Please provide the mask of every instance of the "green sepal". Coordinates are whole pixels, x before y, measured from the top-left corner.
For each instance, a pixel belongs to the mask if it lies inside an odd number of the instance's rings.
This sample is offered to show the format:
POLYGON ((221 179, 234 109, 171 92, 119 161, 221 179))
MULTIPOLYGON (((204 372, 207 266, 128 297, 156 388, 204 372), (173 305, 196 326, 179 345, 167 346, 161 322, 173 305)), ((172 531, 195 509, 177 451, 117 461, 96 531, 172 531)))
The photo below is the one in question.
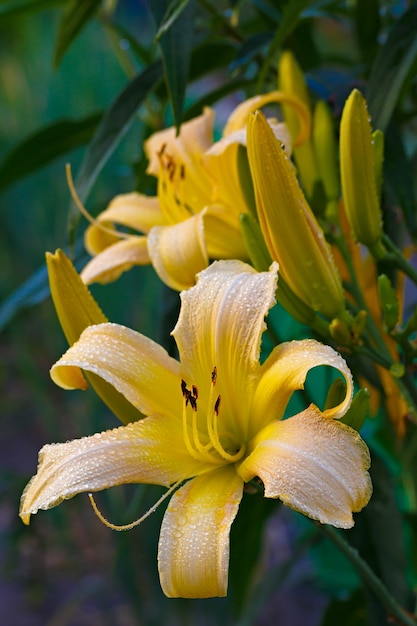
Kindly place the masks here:
POLYGON ((390 367, 390 372, 393 377, 398 379, 403 377, 405 373, 405 367, 403 363, 395 362, 390 367))
POLYGON ((258 271, 267 271, 271 264, 272 260, 266 245, 259 223, 253 216, 248 213, 241 213, 239 217, 241 230, 244 243, 253 267, 258 271))
MULTIPOLYGON (((54 254, 47 253, 46 258, 51 293, 59 321, 70 346, 77 341, 84 329, 91 325, 108 322, 106 317, 79 275, 71 262, 61 249, 54 254)), ((122 423, 126 424, 143 418, 142 414, 120 393, 110 384, 95 374, 84 372, 86 378, 97 394, 122 423)))
POLYGON ((237 165, 240 187, 241 187, 246 204, 251 214, 255 218, 257 218, 257 213, 255 196, 249 164, 246 147, 239 144, 237 152, 237 165))
POLYGON ((349 327, 344 320, 338 318, 334 318, 329 325, 329 329, 331 337, 339 344, 345 346, 350 344, 352 339, 351 332, 349 327))
POLYGON ((359 432, 361 429, 370 411, 370 393, 366 388, 362 388, 357 393, 353 399, 350 407, 344 416, 340 420, 341 422, 359 432))
POLYGON ((399 320, 399 301, 395 291, 388 277, 384 274, 378 276, 377 282, 379 302, 382 310, 384 330, 388 332, 393 331, 399 320))
POLYGON ((337 378, 331 385, 327 394, 324 410, 327 410, 333 408, 342 403, 346 396, 346 384, 341 378, 337 378))

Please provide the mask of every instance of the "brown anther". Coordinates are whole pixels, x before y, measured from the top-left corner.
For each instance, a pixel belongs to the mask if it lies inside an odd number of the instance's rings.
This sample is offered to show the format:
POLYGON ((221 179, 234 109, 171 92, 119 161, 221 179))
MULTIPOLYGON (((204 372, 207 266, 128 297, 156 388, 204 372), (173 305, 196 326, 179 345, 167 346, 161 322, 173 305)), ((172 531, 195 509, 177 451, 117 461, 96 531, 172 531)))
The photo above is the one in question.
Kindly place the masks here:
POLYGON ((189 397, 188 399, 190 403, 192 410, 197 411, 197 402, 195 397, 190 393, 189 397))
POLYGON ((174 178, 176 169, 176 166, 173 160, 172 161, 171 159, 167 165, 167 169, 169 177, 170 182, 172 182, 174 178))
POLYGON ((158 150, 156 154, 160 159, 163 155, 167 145, 166 143, 163 143, 159 151, 158 150))
POLYGON ((180 166, 180 176, 181 180, 184 180, 185 178, 185 166, 186 165, 182 164, 180 166))
POLYGON ((214 411, 218 417, 219 413, 219 410, 221 402, 221 396, 220 394, 217 398, 217 399, 214 406, 214 411))
POLYGON ((197 389, 196 385, 192 385, 192 394, 197 401, 198 398, 198 387, 197 389))
POLYGON ((187 386, 185 380, 182 379, 181 382, 181 388, 182 394, 185 398, 187 396, 187 392, 188 392, 187 386))
POLYGON ((211 380, 213 387, 216 383, 217 379, 217 368, 215 365, 211 374, 211 380))

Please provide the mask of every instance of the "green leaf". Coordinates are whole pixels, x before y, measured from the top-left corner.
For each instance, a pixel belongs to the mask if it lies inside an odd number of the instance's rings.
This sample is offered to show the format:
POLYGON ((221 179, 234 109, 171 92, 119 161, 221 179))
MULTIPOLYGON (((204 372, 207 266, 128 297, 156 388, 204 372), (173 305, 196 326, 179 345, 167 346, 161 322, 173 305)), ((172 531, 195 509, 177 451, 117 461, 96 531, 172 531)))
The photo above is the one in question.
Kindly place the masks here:
POLYGON ((381 24, 380 13, 379 0, 360 0, 355 3, 355 24, 357 40, 364 60, 370 62, 374 57, 378 48, 378 37, 381 24))
POLYGON ((101 0, 83 0, 82 2, 75 0, 66 6, 62 14, 55 44, 53 67, 57 68, 63 56, 75 38, 93 16, 96 12, 101 3, 101 0))
MULTIPOLYGON (((143 72, 132 79, 114 101, 103 117, 84 158, 76 178, 75 184, 80 200, 84 202, 99 173, 129 128, 140 106, 151 90, 155 88, 158 82, 162 77, 162 63, 157 61, 146 68, 143 72)), ((79 218, 79 211, 74 208, 70 216, 70 233, 72 237, 79 218)))
MULTIPOLYGON (((398 127, 393 121, 390 125, 385 136, 384 173, 384 185, 387 192, 388 200, 393 205, 399 204, 402 210, 408 229, 413 237, 417 237, 417 202, 415 190, 414 171, 412 164, 407 157, 402 136, 398 127)), ((398 228, 397 217, 388 230, 391 234, 391 238, 395 241, 398 228)), ((384 218, 386 227, 388 226, 387 215, 384 218)))
POLYGON ((0 19, 14 17, 27 13, 48 9, 57 5, 64 4, 67 0, 10 0, 12 1, 0 2, 0 19))
POLYGON ((186 7, 191 0, 172 0, 167 7, 164 15, 160 24, 157 32, 154 38, 158 41, 162 35, 164 35, 174 23, 186 7))
POLYGON ((385 131, 388 125, 405 83, 414 65, 417 55, 417 6, 414 2, 408 10, 391 29, 386 42, 380 49, 371 70, 366 97, 370 114, 375 128, 385 131))
MULTIPOLYGON (((22 310, 35 305, 43 301, 49 296, 50 292, 47 269, 44 264, 27 280, 4 300, 0 304, 0 332, 4 329, 11 320, 22 310)), ((83 255, 77 262, 77 267, 82 267, 88 261, 89 255, 83 255)), ((81 239, 75 246, 77 257, 83 248, 81 239)))
POLYGON ((183 118, 183 122, 199 115, 200 115, 205 106, 209 106, 217 102, 226 96, 232 93, 235 93, 241 90, 245 90, 253 84, 253 81, 243 80, 231 80, 212 90, 208 93, 203 95, 200 99, 193 101, 193 104, 184 111, 183 118))
POLYGON ((245 494, 239 508, 239 513, 232 527, 231 534, 230 581, 231 599, 238 614, 242 612, 246 601, 248 589, 258 560, 263 537, 264 526, 268 518, 281 503, 263 497, 259 494, 245 494))
POLYGON ((152 55, 149 47, 141 44, 141 42, 122 25, 114 21, 110 16, 106 16, 106 19, 102 21, 103 27, 106 28, 113 38, 117 41, 117 45, 120 46, 120 41, 125 40, 129 46, 128 50, 132 52, 142 64, 149 64, 152 60, 152 55))
POLYGON ((273 59, 279 49, 283 44, 285 40, 299 24, 302 12, 312 3, 312 0, 288 0, 285 4, 282 13, 281 19, 277 28, 274 39, 269 47, 265 60, 259 73, 258 82, 258 93, 262 92, 264 83, 268 72, 272 64, 273 59))
POLYGON ((56 121, 38 131, 25 139, 8 154, 0 165, 0 192, 21 178, 49 163, 55 159, 88 142, 91 138, 102 116, 102 113, 95 113, 85 118, 77 120, 64 119, 56 121))
MULTIPOLYGON (((370 471, 373 487, 373 493, 369 503, 360 514, 356 515, 355 526, 349 533, 349 542, 358 550, 363 558, 385 585, 388 591, 404 609, 412 610, 412 594, 408 584, 406 573, 407 563, 404 541, 404 522, 398 505, 395 487, 396 481, 388 469, 387 465, 378 454, 373 453, 370 471)), ((375 597, 368 592, 369 608, 373 618, 369 619, 371 624, 388 624, 385 611, 375 597)))
POLYGON ((159 26, 158 31, 160 35, 158 40, 164 65, 164 73, 175 125, 178 130, 182 120, 182 115, 189 72, 192 44, 194 3, 178 0, 169 2, 168 0, 153 0, 148 3, 155 20, 159 26), (181 15, 181 19, 177 18, 181 15))

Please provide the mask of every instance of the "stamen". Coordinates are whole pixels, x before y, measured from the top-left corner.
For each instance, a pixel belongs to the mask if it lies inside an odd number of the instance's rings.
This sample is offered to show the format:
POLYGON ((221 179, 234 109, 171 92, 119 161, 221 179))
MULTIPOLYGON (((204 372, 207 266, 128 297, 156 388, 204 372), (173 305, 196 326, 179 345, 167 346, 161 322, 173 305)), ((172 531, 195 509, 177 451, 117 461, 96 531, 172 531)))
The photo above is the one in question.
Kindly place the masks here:
POLYGON ((103 515, 98 508, 92 493, 89 493, 88 496, 94 512, 102 523, 109 528, 116 531, 124 531, 129 530, 139 525, 153 513, 167 497, 168 497, 179 487, 183 480, 179 480, 168 489, 161 497, 145 514, 133 522, 123 525, 116 525, 108 521, 103 515))
POLYGON ((212 420, 208 415, 207 423, 209 438, 213 448, 221 457, 223 459, 229 462, 235 462, 242 458, 245 452, 246 447, 243 443, 235 454, 228 453, 224 448, 220 440, 217 423, 221 401, 221 395, 219 395, 213 405, 213 399, 214 387, 217 381, 217 369, 216 365, 213 369, 211 377, 212 383, 209 396, 209 407, 213 406, 214 410, 213 411, 212 420))
POLYGON ((184 380, 181 380, 181 388, 183 396, 183 413, 182 417, 183 425, 183 437, 188 452, 195 460, 204 461, 221 465, 223 461, 211 453, 212 446, 210 442, 204 446, 201 442, 197 425, 197 405, 198 389, 194 384, 191 391, 188 389, 184 380), (192 410, 191 430, 192 434, 192 441, 190 437, 189 428, 187 418, 187 408, 189 402, 192 410))
POLYGON ((72 175, 70 163, 66 163, 66 174, 67 182, 70 192, 72 198, 76 206, 82 215, 93 225, 97 227, 104 232, 118 237, 122 239, 126 239, 131 236, 127 233, 121 232, 113 228, 113 229, 105 226, 98 220, 93 217, 87 210, 82 203, 76 191, 72 175))

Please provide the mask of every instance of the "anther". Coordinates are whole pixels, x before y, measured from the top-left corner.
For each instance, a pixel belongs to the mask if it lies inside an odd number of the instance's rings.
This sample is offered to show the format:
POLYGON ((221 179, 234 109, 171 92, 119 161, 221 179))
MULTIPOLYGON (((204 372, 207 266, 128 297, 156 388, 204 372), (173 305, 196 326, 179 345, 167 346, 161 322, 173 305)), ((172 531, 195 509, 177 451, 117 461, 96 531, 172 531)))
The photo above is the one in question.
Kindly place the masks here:
POLYGON ((197 389, 196 385, 192 385, 192 394, 194 397, 196 401, 198 398, 198 387, 197 389))
POLYGON ((189 391, 189 395, 187 399, 190 403, 192 410, 196 412, 197 410, 197 404, 196 399, 189 391))
POLYGON ((221 402, 221 396, 220 394, 217 398, 217 399, 214 406, 214 411, 217 416, 219 415, 219 410, 221 402))
POLYGON ((159 151, 157 151, 157 156, 161 158, 164 153, 167 145, 166 143, 163 143, 159 151))
POLYGON ((217 368, 215 365, 211 374, 211 380, 213 387, 216 383, 217 379, 217 368))

